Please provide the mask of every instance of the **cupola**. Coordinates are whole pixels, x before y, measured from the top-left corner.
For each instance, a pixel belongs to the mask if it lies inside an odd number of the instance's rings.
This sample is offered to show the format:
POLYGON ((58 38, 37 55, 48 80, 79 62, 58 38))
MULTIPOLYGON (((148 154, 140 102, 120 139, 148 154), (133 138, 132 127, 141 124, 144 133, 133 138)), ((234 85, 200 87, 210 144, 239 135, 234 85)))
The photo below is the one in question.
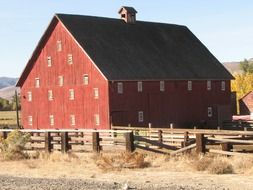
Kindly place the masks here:
POLYGON ((121 18, 122 19, 127 23, 134 24, 136 21, 136 15, 137 11, 132 7, 122 6, 118 12, 120 14, 121 18))

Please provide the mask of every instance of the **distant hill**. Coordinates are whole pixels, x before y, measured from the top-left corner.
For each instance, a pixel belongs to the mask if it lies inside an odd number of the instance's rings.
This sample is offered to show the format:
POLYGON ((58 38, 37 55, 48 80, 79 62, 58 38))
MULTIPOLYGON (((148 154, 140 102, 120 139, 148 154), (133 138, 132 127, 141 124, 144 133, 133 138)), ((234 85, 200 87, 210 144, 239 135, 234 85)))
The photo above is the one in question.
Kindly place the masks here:
POLYGON ((224 62, 223 64, 228 71, 232 74, 237 73, 239 74, 243 72, 242 71, 240 68, 240 62, 224 62))
POLYGON ((13 97, 15 94, 15 90, 17 89, 19 94, 19 88, 14 87, 16 86, 10 86, 8 87, 7 87, 0 89, 0 98, 6 99, 7 100, 12 101, 13 97))
POLYGON ((15 86, 16 82, 17 82, 18 78, 14 78, 4 77, 0 77, 0 89, 11 86, 15 86))

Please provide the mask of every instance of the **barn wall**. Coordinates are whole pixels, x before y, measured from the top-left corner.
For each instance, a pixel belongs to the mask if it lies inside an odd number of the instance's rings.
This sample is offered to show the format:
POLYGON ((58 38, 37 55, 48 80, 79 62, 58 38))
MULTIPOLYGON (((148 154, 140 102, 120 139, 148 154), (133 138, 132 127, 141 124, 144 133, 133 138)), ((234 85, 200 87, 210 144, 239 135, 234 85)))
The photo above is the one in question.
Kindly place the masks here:
POLYGON ((241 99, 239 101, 240 114, 243 115, 248 115, 253 112, 253 93, 251 92, 249 93, 241 99))
POLYGON ((165 91, 160 93, 160 85, 159 81, 143 81, 143 92, 137 92, 137 81, 128 82, 123 82, 123 94, 118 94, 117 89, 117 82, 110 82, 110 113, 113 125, 122 125, 143 126, 148 126, 148 123, 152 123, 153 127, 167 127, 170 123, 174 123, 178 127, 186 127, 195 125, 206 121, 209 126, 218 126, 218 119, 222 117, 221 115, 218 117, 219 109, 224 111, 224 107, 227 109, 225 117, 231 117, 230 96, 230 82, 226 80, 226 87, 225 91, 221 91, 221 81, 212 81, 211 91, 207 90, 207 81, 192 81, 192 91, 188 91, 187 86, 187 81, 165 81, 165 91), (138 111, 144 111, 144 122, 138 122, 138 111), (207 107, 211 106, 213 111, 213 117, 207 117, 207 107))
POLYGON ((59 21, 55 27, 52 33, 44 44, 33 67, 21 89, 22 117, 22 121, 24 128, 38 128, 42 129, 47 128, 109 128, 108 105, 108 83, 91 61, 65 29, 59 21), (83 75, 88 73, 89 79, 89 85, 83 85, 83 75), (69 89, 74 89, 75 93, 75 100, 69 100, 69 89), (62 76, 64 76, 64 86, 60 87, 58 84, 58 76, 62 76), (70 115, 75 115, 76 126, 70 126, 70 115), (68 54, 72 54, 73 58, 73 64, 69 65, 67 62, 67 58, 68 54), (95 125, 94 114, 99 114, 100 125, 95 125), (49 126, 49 115, 54 115, 54 126, 49 126), (62 43, 62 51, 57 52, 57 42, 59 39, 62 43), (94 98, 94 88, 99 88, 99 99, 94 98), (53 101, 48 100, 48 90, 53 90, 53 101), (27 102, 27 92, 32 91, 32 102, 27 102), (52 56, 52 67, 48 67, 47 62, 47 57, 52 56), (40 78, 40 88, 35 88, 35 78, 40 78), (28 116, 33 116, 33 126, 28 125, 28 116))

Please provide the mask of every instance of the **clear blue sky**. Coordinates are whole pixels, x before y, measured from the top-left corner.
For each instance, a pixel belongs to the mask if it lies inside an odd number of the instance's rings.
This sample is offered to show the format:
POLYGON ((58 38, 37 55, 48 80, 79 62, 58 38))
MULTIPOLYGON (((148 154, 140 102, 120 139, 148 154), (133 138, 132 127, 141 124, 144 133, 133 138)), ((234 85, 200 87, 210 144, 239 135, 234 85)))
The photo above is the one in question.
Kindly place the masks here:
POLYGON ((247 58, 253 57, 253 0, 154 0, 92 0, 88 1, 84 0, 0 0, 0 61, 0 76, 19 77, 39 40, 49 23, 55 13, 68 13, 109 17, 118 18, 117 10, 123 5, 132 6, 138 10, 137 19, 141 20, 179 24, 188 26, 191 30, 207 47, 221 62, 230 61, 238 61, 247 58))

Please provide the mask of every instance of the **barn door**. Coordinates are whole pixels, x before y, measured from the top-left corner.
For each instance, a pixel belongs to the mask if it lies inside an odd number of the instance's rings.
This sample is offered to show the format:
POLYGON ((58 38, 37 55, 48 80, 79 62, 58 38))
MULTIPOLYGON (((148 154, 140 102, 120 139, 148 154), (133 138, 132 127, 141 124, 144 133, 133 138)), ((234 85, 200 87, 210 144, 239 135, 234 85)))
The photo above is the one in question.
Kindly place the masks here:
POLYGON ((153 126, 158 127, 163 127, 161 126, 165 125, 165 119, 164 115, 165 115, 163 108, 163 99, 162 95, 157 93, 152 93, 154 94, 148 94, 148 106, 149 118, 149 122, 152 123, 153 126))

